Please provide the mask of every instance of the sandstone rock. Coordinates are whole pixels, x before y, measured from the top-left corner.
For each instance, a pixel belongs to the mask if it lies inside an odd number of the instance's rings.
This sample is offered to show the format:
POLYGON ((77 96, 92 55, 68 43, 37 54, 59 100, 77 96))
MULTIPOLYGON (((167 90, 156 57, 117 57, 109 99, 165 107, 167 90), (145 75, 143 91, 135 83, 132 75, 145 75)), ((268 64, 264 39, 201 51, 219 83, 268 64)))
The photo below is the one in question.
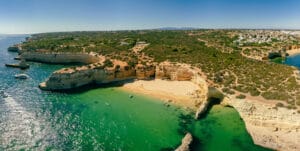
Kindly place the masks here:
POLYGON ((13 45, 15 46, 10 46, 7 50, 11 52, 19 52, 21 49, 22 48, 18 45, 13 45))
POLYGON ((136 78, 140 80, 145 80, 150 79, 150 78, 155 76, 155 66, 151 65, 145 65, 139 64, 135 67, 136 73, 136 78))
POLYGON ((134 78, 135 76, 135 70, 133 69, 125 69, 126 64, 121 66, 120 67, 117 71, 115 67, 109 68, 105 68, 101 66, 103 65, 97 65, 93 66, 93 65, 84 66, 73 68, 65 68, 54 72, 46 81, 46 82, 40 84, 40 88, 44 90, 64 90, 69 89, 76 88, 93 83, 101 84, 106 83, 125 80, 134 78))
POLYGON ((182 140, 182 141, 181 145, 174 151, 190 151, 190 145, 192 144, 193 138, 191 134, 189 133, 187 133, 182 140))
POLYGON ((296 151, 300 150, 300 133, 296 131, 300 128, 300 114, 293 114, 294 111, 283 108, 273 109, 272 104, 268 104, 254 100, 244 99, 246 100, 240 100, 233 98, 225 97, 224 101, 232 106, 237 110, 244 121, 246 126, 246 128, 249 133, 254 141, 255 144, 270 148, 277 150, 283 150, 296 151))
POLYGON ((204 101, 197 110, 195 114, 195 119, 199 119, 202 115, 206 113, 207 109, 208 109, 209 103, 208 101, 204 101))
POLYGON ((189 68, 191 67, 184 67, 181 65, 172 64, 167 62, 162 62, 164 63, 161 63, 156 67, 155 76, 158 79, 166 79, 182 81, 187 81, 192 80, 192 79, 194 75, 193 71, 189 68))
POLYGON ((61 64, 74 63, 80 63, 87 64, 99 62, 102 59, 94 54, 82 53, 62 53, 44 52, 23 52, 20 56, 20 57, 25 59, 26 60, 39 62, 48 63, 57 63, 61 64))

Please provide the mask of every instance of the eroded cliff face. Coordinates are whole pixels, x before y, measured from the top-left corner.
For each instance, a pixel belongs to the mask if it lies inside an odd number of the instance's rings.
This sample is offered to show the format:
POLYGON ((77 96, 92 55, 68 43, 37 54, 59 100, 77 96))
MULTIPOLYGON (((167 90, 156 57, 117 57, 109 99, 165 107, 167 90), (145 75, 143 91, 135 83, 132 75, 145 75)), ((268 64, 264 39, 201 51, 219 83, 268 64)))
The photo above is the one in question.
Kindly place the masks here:
POLYGON ((274 108, 274 105, 261 102, 254 100, 230 98, 231 97, 225 97, 222 104, 227 105, 233 106, 237 110, 244 121, 246 125, 247 130, 250 134, 255 144, 274 149, 278 150, 287 151, 285 150, 292 151, 298 151, 300 148, 300 115, 294 110, 289 110, 285 108, 274 108))
POLYGON ((207 108, 209 104, 208 95, 209 94, 208 85, 204 78, 200 75, 200 69, 194 68, 187 64, 180 64, 165 62, 161 62, 156 68, 155 77, 159 79, 164 79, 182 81, 190 81, 198 85, 200 89, 192 95, 194 96, 195 105, 197 108, 195 115, 196 120, 197 119, 203 114, 207 111, 207 108))
POLYGON ((86 85, 94 83, 102 84, 107 83, 124 80, 131 79, 135 77, 135 69, 133 68, 129 68, 127 64, 128 63, 122 62, 123 63, 117 62, 119 63, 115 63, 113 67, 105 67, 102 63, 92 64, 84 66, 71 68, 64 68, 60 70, 56 71, 44 82, 40 84, 40 88, 44 90, 63 90, 77 88, 86 85))
POLYGON ((187 81, 192 80, 195 74, 194 71, 192 71, 188 65, 184 64, 178 64, 166 62, 162 62, 156 67, 155 76, 156 78, 161 79, 165 79, 181 81, 187 81))
POLYGON ((59 64, 78 63, 88 64, 95 63, 101 61, 101 56, 96 55, 98 54, 90 53, 66 53, 58 52, 60 53, 50 52, 38 52, 40 51, 32 52, 27 52, 27 51, 21 53, 20 57, 26 59, 24 60, 33 61, 47 63, 59 64))
MULTIPOLYGON (((233 106, 239 113, 241 117, 244 121, 246 126, 247 131, 249 132, 255 144, 274 149, 279 150, 285 150, 298 151, 300 148, 300 114, 295 110, 289 110, 285 108, 274 108, 274 103, 268 103, 255 100, 243 99, 237 99, 233 96, 231 97, 225 97, 222 102, 225 105, 233 106)), ((199 99, 198 104, 198 109, 196 112, 195 118, 197 118, 207 111, 207 108, 209 104, 208 99, 210 92, 208 85, 204 78, 199 74, 199 70, 195 68, 192 68, 187 65, 180 65, 165 63, 161 63, 156 69, 156 78, 159 78, 173 80, 183 79, 192 81, 195 83, 199 84, 201 88, 197 94, 199 99)))
POLYGON ((156 67, 153 65, 146 65, 138 64, 138 66, 137 64, 135 68, 136 70, 136 78, 140 80, 147 80, 155 77, 155 73, 156 67))
POLYGON ((143 65, 139 64, 135 67, 129 67, 126 62, 118 61, 117 60, 113 61, 113 67, 105 67, 103 59, 102 62, 97 63, 83 66, 80 67, 66 68, 56 71, 44 82, 40 84, 40 88, 44 90, 63 90, 77 88, 86 85, 94 83, 100 84, 131 79, 142 79, 142 80, 154 78, 161 79, 175 80, 186 81, 190 81, 194 83, 199 86, 199 90, 192 93, 194 94, 189 94, 193 101, 196 108, 198 108, 196 114, 196 118, 201 114, 205 112, 207 108, 208 104, 207 100, 208 96, 208 87, 205 79, 200 76, 197 69, 193 69, 190 65, 184 64, 174 64, 166 62, 161 63, 155 66, 153 65, 143 65))
POLYGON ((195 108, 197 108, 195 116, 196 119, 207 111, 207 108, 209 104, 208 99, 208 92, 209 94, 208 86, 205 80, 199 73, 199 69, 193 68, 189 65, 185 64, 178 64, 166 62, 163 62, 155 66, 153 65, 143 65, 139 64, 134 67, 129 67, 127 63, 115 60, 112 67, 106 67, 103 63, 104 61, 94 64, 73 68, 65 68, 57 71, 52 74, 47 81, 40 84, 40 88, 46 90, 63 90, 77 88, 86 85, 94 83, 100 84, 131 79, 139 79, 141 80, 150 79, 154 77, 157 79, 164 79, 176 81, 190 81, 194 83, 199 86, 199 90, 196 91, 191 94, 190 95, 194 103, 195 108))
POLYGON ((175 151, 189 151, 191 150, 191 146, 193 139, 192 135, 189 133, 187 133, 183 138, 181 144, 175 151))

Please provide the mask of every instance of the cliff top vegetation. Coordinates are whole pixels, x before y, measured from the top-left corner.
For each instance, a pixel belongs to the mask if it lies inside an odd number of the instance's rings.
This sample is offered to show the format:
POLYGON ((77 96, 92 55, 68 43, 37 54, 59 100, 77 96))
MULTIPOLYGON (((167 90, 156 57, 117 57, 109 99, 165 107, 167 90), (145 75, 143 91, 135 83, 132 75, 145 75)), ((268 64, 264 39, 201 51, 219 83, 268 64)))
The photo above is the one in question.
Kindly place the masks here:
POLYGON ((271 100, 284 101, 286 107, 296 109, 300 104, 300 91, 299 78, 294 67, 252 59, 244 55, 253 55, 255 50, 256 55, 265 55, 267 51, 284 47, 291 45, 299 44, 297 39, 291 36, 287 36, 277 31, 259 32, 254 30, 251 36, 252 31, 238 30, 176 30, 172 31, 156 30, 141 30, 139 31, 84 32, 51 33, 35 34, 22 44, 22 48, 28 51, 35 51, 44 50, 52 52, 95 52, 114 59, 124 60, 132 64, 138 63, 137 54, 142 54, 152 59, 151 61, 158 62, 167 61, 185 63, 191 64, 195 67, 200 68, 214 86, 222 89, 224 93, 240 95, 243 94, 253 96, 260 96, 266 99, 271 100), (145 44, 149 44, 140 52, 133 52, 132 49, 137 44, 145 44))

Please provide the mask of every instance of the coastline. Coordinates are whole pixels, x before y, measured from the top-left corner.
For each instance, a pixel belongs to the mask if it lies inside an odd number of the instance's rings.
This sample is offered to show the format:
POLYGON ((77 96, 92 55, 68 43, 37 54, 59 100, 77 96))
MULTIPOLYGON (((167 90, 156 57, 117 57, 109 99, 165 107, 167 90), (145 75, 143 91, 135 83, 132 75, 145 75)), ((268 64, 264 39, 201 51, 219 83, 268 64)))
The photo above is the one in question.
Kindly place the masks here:
MULTIPOLYGON (((168 91, 171 90, 168 88, 180 89, 182 88, 180 88, 175 85, 170 84, 169 86, 169 84, 165 85, 162 84, 162 86, 166 86, 166 91, 171 93, 169 93, 161 92, 160 89, 156 89, 157 92, 155 92, 153 89, 152 93, 157 93, 156 94, 155 96, 151 94, 151 93, 147 93, 149 94, 146 96, 153 97, 157 96, 158 97, 159 97, 158 92, 162 93, 160 94, 164 94, 168 95, 166 97, 166 101, 172 97, 175 99, 173 100, 178 99, 178 101, 182 101, 181 107, 182 106, 183 108, 186 104, 184 100, 177 97, 181 96, 185 98, 185 99, 189 99, 191 96, 187 94, 186 96, 184 92, 189 92, 187 91, 192 89, 185 89, 185 91, 182 91, 183 93, 180 92, 179 94, 172 91, 173 92, 168 91), (175 87, 172 87, 173 86, 175 87)), ((182 85, 181 83, 185 81, 171 81, 163 80, 163 82, 165 82, 170 83, 175 82, 181 85, 182 85)), ((158 83, 156 83, 154 84, 158 86, 158 88, 161 87, 158 83)), ((127 90, 126 91, 130 90, 127 88, 121 87, 127 90)), ((175 101, 173 101, 174 105, 176 104, 177 105, 175 101)), ((155 80, 151 81, 150 82, 155 82, 155 80)), ((148 82, 149 81, 142 81, 144 82, 148 82)), ((188 80, 188 82, 192 84, 192 82, 189 82, 188 80)), ((141 95, 142 94, 141 92, 143 91, 140 91, 141 95)), ((129 84, 131 84, 130 82, 129 84)), ((149 91, 151 91, 150 89, 149 91)), ((145 91, 146 93, 146 90, 145 91)), ((160 99, 161 101, 161 98, 160 99)))
POLYGON ((293 110, 289 110, 285 108, 274 108, 274 105, 263 102, 250 99, 237 99, 232 96, 227 96, 221 103, 222 105, 227 106, 231 106, 235 108, 245 123, 247 131, 251 136, 255 144, 268 148, 278 150, 287 150, 296 151, 299 147, 300 135, 299 131, 300 127, 299 123, 300 119, 300 115, 293 110))
MULTIPOLYGON (((191 108, 189 109, 196 110, 197 105, 195 100, 197 96, 192 92, 196 92, 197 88, 194 87, 192 81, 176 81, 162 80, 156 79, 151 81, 137 80, 132 83, 128 83, 124 84, 125 85, 119 88, 128 92, 133 92, 137 94, 143 94, 150 97, 156 98, 159 100, 163 101, 165 105, 174 104, 186 109, 191 108), (186 85, 182 84, 186 82, 186 85)), ((272 134, 277 131, 281 131, 280 127, 280 123, 283 118, 277 118, 278 117, 282 116, 273 110, 271 105, 267 107, 259 103, 266 103, 255 99, 249 98, 251 105, 258 109, 257 105, 263 109, 259 110, 255 110, 251 109, 247 110, 243 105, 234 107, 240 114, 248 115, 250 116, 241 116, 245 121, 248 128, 249 134, 251 131, 255 131, 256 127, 259 134, 253 133, 252 136, 253 140, 258 144, 262 144, 262 146, 270 146, 273 148, 279 148, 282 146, 275 146, 280 143, 277 142, 278 137, 290 131, 290 128, 282 134, 274 137, 274 141, 276 138, 276 144, 271 144, 275 142, 273 141, 267 140, 266 136, 271 136, 273 140, 272 134), (277 122, 275 123, 271 122, 265 123, 259 120, 262 119, 268 119, 269 117, 260 113, 270 113, 268 110, 272 110, 276 114, 276 118, 277 122), (271 132, 267 131, 267 135, 259 136, 263 134, 262 132, 266 132, 266 128, 271 132), (251 116, 255 116, 253 120, 251 116), (251 121, 255 124, 252 125, 251 121), (274 124, 269 127, 270 124, 274 124), (257 114, 262 114, 258 116, 257 114), (257 128, 257 124, 259 127, 257 128), (258 117, 256 120, 257 115, 258 117)), ((290 56, 299 55, 300 53, 300 49, 287 50, 290 56)), ((177 71, 174 77, 170 76, 170 78, 178 79, 178 68, 174 67, 172 69, 177 71)), ((77 81, 85 81, 81 78, 80 74, 77 81)), ((168 73, 175 73, 170 70, 168 73)), ((238 101, 232 97, 233 101, 238 101)), ((270 120, 274 121, 272 116, 270 120)), ((288 116, 294 116, 293 114, 288 116)), ((188 75, 187 72, 184 73, 188 75)), ((86 77, 85 75, 81 77, 86 77)), ((292 143, 292 148, 294 147, 292 143)), ((181 78, 185 76, 181 76, 181 78)), ((247 103, 248 102, 242 102, 247 103)), ((282 143, 286 142, 281 142, 282 143)))
POLYGON ((141 94, 154 98, 156 98, 167 103, 171 103, 187 109, 192 109, 190 110, 196 111, 195 100, 196 99, 195 92, 199 90, 201 88, 200 87, 192 82, 188 81, 170 81, 158 79, 154 79, 156 80, 135 80, 134 82, 130 83, 126 83, 119 89, 129 92, 138 93, 136 94, 141 94))
POLYGON ((298 49, 293 49, 285 51, 290 55, 288 56, 291 56, 300 55, 300 48, 298 49))

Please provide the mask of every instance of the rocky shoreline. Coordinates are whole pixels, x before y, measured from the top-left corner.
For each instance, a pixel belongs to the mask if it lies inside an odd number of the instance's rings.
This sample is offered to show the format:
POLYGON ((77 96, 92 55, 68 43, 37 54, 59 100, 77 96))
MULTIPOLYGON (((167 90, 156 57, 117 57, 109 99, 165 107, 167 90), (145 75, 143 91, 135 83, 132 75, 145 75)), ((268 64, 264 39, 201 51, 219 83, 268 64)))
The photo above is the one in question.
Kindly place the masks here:
POLYGON ((54 64, 67 64, 76 63, 87 64, 96 63, 100 61, 101 59, 101 57, 96 54, 92 53, 64 53, 46 52, 42 52, 36 51, 34 52, 25 52, 21 53, 20 58, 22 58, 28 61, 32 61, 45 63, 54 64))
MULTIPOLYGON (((254 140, 255 144, 274 149, 285 150, 296 150, 300 148, 299 144, 296 142, 300 142, 300 114, 298 114, 294 111, 281 108, 273 109, 274 105, 269 105, 253 100, 243 100, 232 97, 225 97, 221 103, 232 106, 239 112, 245 123, 248 131, 254 140)), ((93 81, 100 83, 108 83, 114 81, 126 80, 129 76, 131 78, 144 79, 150 77, 145 77, 146 73, 142 70, 139 70, 135 68, 125 72, 125 69, 122 65, 117 73, 115 68, 105 69, 99 69, 95 66, 81 71, 66 72, 69 70, 64 69, 54 72, 46 82, 46 85, 41 84, 40 87, 47 90, 54 90, 58 88, 66 88, 71 89, 75 86, 76 87, 88 84, 93 81), (71 84, 75 81, 80 81, 82 84, 71 84), (70 84, 61 85, 57 85, 68 82, 70 84), (52 80, 57 81, 56 85, 52 80), (90 78, 85 79, 87 77, 92 77, 90 78), (142 75, 144 76, 137 76, 142 75)), ((198 119, 201 115, 205 113, 209 105, 209 92, 208 85, 202 77, 194 70, 188 68, 188 65, 182 65, 168 63, 164 62, 156 66, 155 71, 151 71, 157 79, 166 79, 176 81, 176 80, 183 81, 190 81, 197 84, 200 88, 194 104, 197 109, 196 111, 195 118, 198 119)))
MULTIPOLYGON (((190 106, 192 109, 196 109, 196 113, 195 118, 197 119, 200 115, 205 113, 208 105, 209 105, 207 95, 208 97, 208 87, 206 81, 198 74, 196 70, 192 70, 189 65, 183 64, 178 64, 166 62, 161 63, 156 66, 141 66, 131 67, 125 62, 120 61, 116 60, 112 60, 113 65, 110 67, 105 67, 105 59, 100 62, 83 66, 70 68, 64 68, 54 72, 45 82, 40 83, 39 87, 43 90, 52 90, 52 91, 72 89, 95 83, 96 84, 107 84, 107 83, 123 81, 130 79, 144 80, 148 80, 161 79, 169 81, 188 81, 197 86, 198 90, 192 94, 188 98, 192 100, 190 106)), ((168 97, 167 100, 172 100, 174 97, 168 97)), ((176 96, 180 98, 178 94, 173 94, 176 96)), ((167 92, 163 90, 159 90, 162 92, 167 92)), ((169 83, 163 83, 166 84, 171 84, 169 83)))
MULTIPOLYGON (((173 81, 189 81, 199 86, 199 90, 194 99, 194 105, 196 109, 195 119, 198 119, 201 115, 205 113, 210 104, 209 99, 209 85, 199 70, 193 68, 189 65, 166 62, 161 63, 157 65, 143 65, 139 64, 134 67, 129 66, 126 62, 115 60, 111 60, 112 66, 107 66, 105 57, 92 54, 51 53, 37 52, 24 52, 19 56, 27 60, 48 63, 79 63, 88 64, 83 66, 70 68, 66 68, 56 71, 44 82, 39 85, 42 90, 62 90, 71 89, 94 83, 101 84, 132 79, 161 79, 173 81)), ((300 142, 300 114, 298 114, 293 110, 289 110, 282 108, 275 109, 273 105, 266 104, 255 100, 239 99, 232 97, 225 97, 222 102, 222 104, 232 106, 237 110, 244 121, 247 129, 256 144, 266 147, 278 150, 298 150, 300 147, 298 142, 300 142)))
POLYGON ((225 99, 222 102, 223 105, 230 106, 234 107, 239 113, 246 125, 246 129, 250 134, 255 144, 263 146, 269 148, 277 150, 284 150, 295 151, 299 150, 300 146, 300 115, 294 110, 289 110, 285 108, 276 108, 274 104, 268 104, 254 100, 244 99, 237 99, 231 96, 223 98, 225 99))
POLYGON ((287 53, 291 56, 295 55, 299 55, 300 53, 300 48, 298 47, 294 48, 289 50, 287 50, 287 53))
POLYGON ((116 63, 115 64, 116 67, 105 67, 103 61, 102 63, 100 62, 101 63, 86 65, 88 66, 84 66, 69 68, 64 68, 60 70, 56 71, 44 82, 39 85, 40 88, 44 90, 65 90, 77 88, 87 85, 95 83, 98 84, 104 84, 113 82, 126 80, 131 79, 133 79, 135 75, 135 71, 133 68, 129 68, 125 62, 121 62, 123 65, 116 63))
POLYGON ((183 137, 181 145, 174 151, 190 151, 190 147, 192 143, 193 139, 192 135, 189 133, 188 133, 183 137))

